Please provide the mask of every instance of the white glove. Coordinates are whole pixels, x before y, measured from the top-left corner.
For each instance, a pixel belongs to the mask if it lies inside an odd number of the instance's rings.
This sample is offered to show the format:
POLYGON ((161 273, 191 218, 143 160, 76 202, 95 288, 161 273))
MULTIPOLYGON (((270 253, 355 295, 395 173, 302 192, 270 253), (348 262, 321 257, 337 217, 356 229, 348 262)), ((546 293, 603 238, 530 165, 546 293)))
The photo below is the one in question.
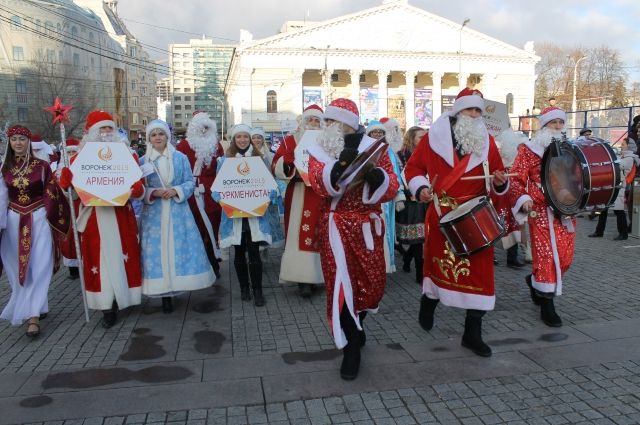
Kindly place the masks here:
POLYGON ((398 201, 397 203, 396 201, 395 208, 396 212, 400 212, 404 210, 405 208, 405 202, 403 201, 398 201))

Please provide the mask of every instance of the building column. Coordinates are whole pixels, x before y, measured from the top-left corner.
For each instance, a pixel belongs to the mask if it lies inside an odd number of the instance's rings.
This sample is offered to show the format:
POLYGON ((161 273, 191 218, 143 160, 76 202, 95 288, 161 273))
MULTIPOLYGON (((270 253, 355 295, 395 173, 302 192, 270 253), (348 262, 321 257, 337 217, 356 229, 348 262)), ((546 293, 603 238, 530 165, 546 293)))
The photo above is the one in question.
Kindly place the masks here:
POLYGON ((362 70, 357 69, 353 69, 349 71, 351 82, 351 100, 357 104, 360 111, 360 104, 359 100, 360 96, 360 75, 362 74, 362 70))
POLYGON ((328 106, 331 101, 331 74, 332 76, 334 69, 330 69, 326 68, 328 69, 323 70, 323 80, 324 102, 324 107, 328 106))
POLYGON ((467 87, 467 81, 469 77, 469 73, 459 73, 458 76, 458 81, 459 91, 460 91, 467 87))
POLYGON ((432 72, 432 82, 433 80, 432 89, 432 103, 433 122, 442 114, 442 79, 444 74, 441 72, 432 72))
POLYGON ((304 100, 303 95, 304 84, 303 83, 303 77, 305 70, 304 68, 297 68, 292 70, 293 78, 299 81, 299 86, 297 91, 298 95, 294 95, 294 104, 298 104, 302 113, 304 100))
POLYGON ((377 70, 378 80, 378 119, 382 118, 387 116, 388 112, 388 97, 387 82, 387 78, 390 72, 389 70, 377 70))
POLYGON ((413 70, 403 72, 405 75, 405 84, 406 88, 405 97, 405 109, 406 127, 407 129, 415 125, 415 86, 414 79, 417 74, 417 71, 413 70))

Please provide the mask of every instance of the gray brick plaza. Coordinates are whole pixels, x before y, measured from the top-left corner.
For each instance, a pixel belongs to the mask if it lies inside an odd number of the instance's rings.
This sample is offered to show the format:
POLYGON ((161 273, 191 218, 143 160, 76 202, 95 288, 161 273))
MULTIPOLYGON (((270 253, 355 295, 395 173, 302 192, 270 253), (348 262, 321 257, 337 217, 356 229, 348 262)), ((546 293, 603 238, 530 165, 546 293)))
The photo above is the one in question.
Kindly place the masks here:
MULTIPOLYGON (((341 353, 335 348, 326 323, 324 290, 309 299, 300 298, 295 287, 278 285, 279 251, 269 251, 265 282, 266 307, 259 308, 240 300, 239 289, 229 261, 223 262, 223 276, 213 288, 178 297, 173 314, 162 314, 159 300, 145 300, 143 305, 122 312, 117 326, 105 331, 100 325, 101 312, 93 313, 89 324, 84 322, 78 280, 69 280, 65 269, 57 274, 50 290, 50 314, 42 323, 42 335, 33 341, 24 336, 25 327, 12 327, 5 321, 0 324, 0 423, 79 424, 325 424, 340 423, 379 424, 640 424, 640 239, 615 242, 615 217, 610 218, 604 238, 588 239, 596 224, 579 218, 575 260, 565 279, 565 294, 555 303, 565 325, 558 329, 545 327, 523 281, 528 271, 505 268, 505 251, 496 251, 500 265, 496 269, 497 305, 485 318, 484 334, 495 355, 481 359, 460 346, 465 312, 442 306, 437 308, 434 330, 426 334, 417 323, 420 289, 413 281, 413 274, 398 272, 389 276, 387 290, 378 314, 366 320, 367 341, 359 377, 350 383, 339 379, 341 353)), ((0 301, 6 305, 10 290, 4 279, 0 285, 0 301)))

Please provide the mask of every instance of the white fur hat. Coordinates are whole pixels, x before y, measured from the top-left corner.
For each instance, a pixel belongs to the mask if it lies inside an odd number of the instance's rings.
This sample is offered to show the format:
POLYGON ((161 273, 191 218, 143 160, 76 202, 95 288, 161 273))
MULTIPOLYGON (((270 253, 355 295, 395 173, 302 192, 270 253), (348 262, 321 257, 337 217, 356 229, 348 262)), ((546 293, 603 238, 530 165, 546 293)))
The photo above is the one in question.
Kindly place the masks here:
POLYGON ((233 140, 236 135, 240 133, 246 133, 250 135, 252 134, 252 128, 245 124, 236 124, 229 130, 229 134, 230 140, 233 140))

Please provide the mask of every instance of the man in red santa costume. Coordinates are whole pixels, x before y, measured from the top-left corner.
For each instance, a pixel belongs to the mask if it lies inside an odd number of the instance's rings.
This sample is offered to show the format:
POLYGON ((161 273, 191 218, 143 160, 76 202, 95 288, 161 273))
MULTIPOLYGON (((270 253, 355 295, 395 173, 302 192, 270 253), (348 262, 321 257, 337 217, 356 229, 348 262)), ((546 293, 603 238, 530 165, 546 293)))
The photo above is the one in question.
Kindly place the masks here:
POLYGON ((492 246, 465 258, 454 254, 439 227, 440 217, 460 205, 478 196, 489 196, 489 190, 504 195, 508 188, 508 181, 503 172, 504 167, 494 140, 488 133, 482 117, 484 102, 482 94, 477 90, 466 88, 457 95, 452 111, 439 117, 421 141, 406 165, 405 174, 411 192, 420 202, 430 202, 425 219, 424 274, 419 319, 420 325, 427 331, 433 327, 435 309, 439 301, 448 306, 466 309, 465 327, 461 345, 486 358, 492 354, 491 349, 481 338, 482 316, 494 308, 495 300, 493 253, 492 246), (484 179, 462 180, 461 177, 484 176, 484 179), (436 195, 438 203, 432 202, 436 195))
MULTIPOLYGON (((142 281, 138 229, 134 211, 131 205, 131 199, 141 199, 144 195, 144 187, 141 180, 132 185, 130 199, 124 206, 110 207, 105 206, 93 207, 81 205, 76 222, 79 233, 83 265, 83 274, 88 306, 89 308, 103 311, 102 327, 111 328, 117 321, 117 310, 140 304, 141 300, 141 285, 142 281)), ((87 116, 84 136, 80 145, 79 153, 86 143, 102 142, 111 143, 123 143, 116 132, 116 125, 111 115, 103 111, 93 111, 87 116)), ((61 170, 60 185, 65 190, 71 186, 73 175, 68 167, 61 170)), ((137 164, 139 158, 134 154, 134 158, 137 164)))
POLYGON ((562 294, 562 276, 569 268, 573 259, 575 236, 575 217, 561 216, 554 212, 547 203, 541 185, 541 177, 542 155, 554 138, 560 140, 566 119, 566 113, 558 107, 546 107, 539 118, 540 129, 533 138, 520 149, 511 168, 511 173, 517 174, 512 180, 510 197, 513 205, 513 213, 519 221, 528 220, 533 261, 533 274, 526 277, 526 282, 530 289, 530 293, 533 303, 541 306, 541 320, 550 327, 561 327, 563 322, 555 310, 554 297, 562 294))
MULTIPOLYGON (((72 226, 70 226, 66 238, 60 241, 60 248, 63 258, 63 265, 69 268, 69 276, 71 279, 75 279, 79 277, 79 262, 77 256, 72 226)), ((74 138, 69 138, 66 142, 66 150, 69 158, 76 154, 79 148, 80 141, 74 138)), ((72 192, 75 215, 77 218, 79 213, 80 201, 75 192, 72 192)), ((64 191, 65 196, 68 196, 68 192, 64 191)), ((59 161, 62 159, 62 156, 59 161)))
POLYGON ((325 110, 324 118, 327 125, 320 136, 318 145, 310 147, 309 174, 312 188, 323 198, 320 208, 320 217, 317 225, 322 268, 327 291, 327 313, 336 346, 344 350, 340 376, 347 381, 357 378, 360 361, 360 347, 366 342, 362 324, 367 311, 376 311, 384 293, 386 278, 383 246, 385 242, 384 229, 381 213, 381 204, 394 198, 398 190, 398 182, 385 149, 374 167, 365 174, 363 181, 348 187, 349 178, 338 184, 340 178, 359 153, 371 146, 375 141, 364 134, 363 129, 359 124, 358 109, 353 101, 341 98, 333 101, 325 110))
POLYGON ((218 203, 214 202, 211 195, 211 187, 216 177, 217 163, 217 158, 224 156, 224 150, 218 141, 216 124, 206 112, 195 111, 188 125, 185 139, 180 142, 176 147, 178 151, 186 155, 190 163, 195 181, 195 187, 194 194, 188 200, 192 212, 205 246, 205 250, 216 276, 220 278, 220 266, 218 262, 221 256, 217 243, 221 216, 221 209, 218 203))
POLYGON ((284 199, 285 211, 284 217, 286 242, 281 261, 280 274, 280 282, 297 282, 301 296, 306 298, 312 295, 312 286, 323 284, 324 280, 320 263, 316 234, 316 226, 319 215, 319 209, 322 199, 311 187, 305 185, 294 164, 295 157, 294 152, 306 130, 320 130, 323 116, 322 108, 314 104, 304 110, 299 128, 295 133, 286 136, 274 156, 272 164, 272 171, 275 177, 281 179, 289 181, 284 199))
POLYGON ((37 158, 46 161, 50 164, 51 170, 55 172, 57 168, 58 155, 54 151, 51 146, 47 142, 43 140, 42 136, 35 134, 31 138, 31 144, 34 155, 37 158))

